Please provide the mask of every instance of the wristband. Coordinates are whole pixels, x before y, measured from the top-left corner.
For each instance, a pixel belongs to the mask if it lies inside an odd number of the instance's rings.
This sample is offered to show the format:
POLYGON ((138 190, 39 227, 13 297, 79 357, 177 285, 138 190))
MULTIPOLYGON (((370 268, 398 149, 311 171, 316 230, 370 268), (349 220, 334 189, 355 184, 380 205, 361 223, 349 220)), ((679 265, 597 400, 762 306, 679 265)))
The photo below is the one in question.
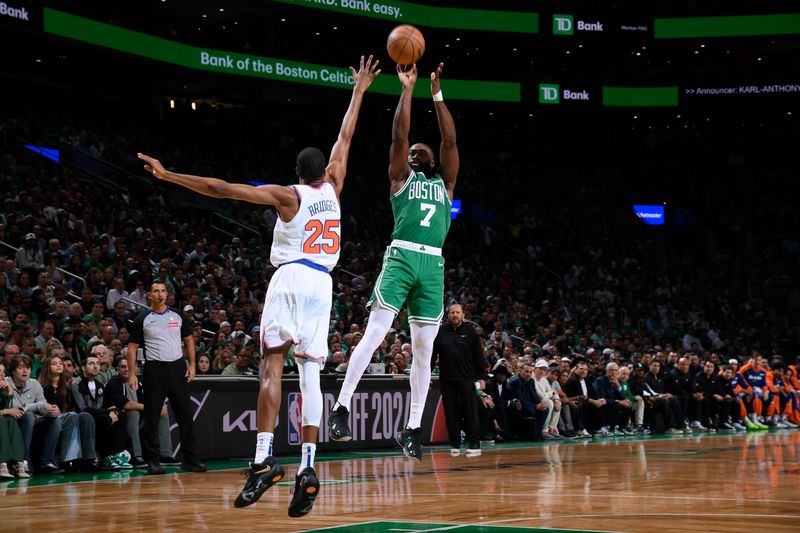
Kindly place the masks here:
POLYGON ((443 94, 441 90, 438 91, 438 92, 432 95, 433 101, 443 101, 443 94))

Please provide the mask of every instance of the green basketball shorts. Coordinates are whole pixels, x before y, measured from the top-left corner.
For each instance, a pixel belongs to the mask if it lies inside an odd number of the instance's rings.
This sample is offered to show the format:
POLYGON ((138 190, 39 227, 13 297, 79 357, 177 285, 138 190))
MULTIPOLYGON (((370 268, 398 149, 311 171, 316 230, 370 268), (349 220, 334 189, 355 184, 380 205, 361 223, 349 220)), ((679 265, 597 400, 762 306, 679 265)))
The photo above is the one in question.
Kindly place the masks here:
POLYGON ((370 307, 376 300, 379 306, 397 313, 407 299, 409 320, 425 323, 439 324, 443 316, 444 270, 444 260, 439 249, 401 241, 393 241, 385 252, 382 269, 367 307, 370 307))

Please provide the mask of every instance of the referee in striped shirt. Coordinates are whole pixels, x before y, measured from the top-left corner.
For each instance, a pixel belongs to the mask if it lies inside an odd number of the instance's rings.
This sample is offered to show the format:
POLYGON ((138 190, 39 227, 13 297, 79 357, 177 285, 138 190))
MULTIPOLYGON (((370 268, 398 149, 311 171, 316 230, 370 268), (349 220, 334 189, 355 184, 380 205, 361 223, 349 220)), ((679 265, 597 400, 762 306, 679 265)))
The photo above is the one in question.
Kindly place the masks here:
POLYGON ((194 378, 195 360, 195 347, 192 324, 178 311, 167 306, 167 287, 163 282, 157 281, 151 284, 149 294, 151 309, 136 316, 130 332, 127 357, 130 372, 127 384, 135 391, 139 385, 135 370, 137 350, 141 344, 144 348, 145 362, 143 374, 144 389, 143 393, 144 413, 144 456, 149 474, 161 474, 165 472, 159 461, 159 446, 158 427, 161 410, 166 398, 170 400, 180 430, 180 442, 184 457, 180 465, 183 470, 194 472, 205 472, 207 467, 197 459, 193 425, 192 407, 187 385, 194 378), (182 352, 181 339, 185 345, 189 359, 188 368, 182 352))

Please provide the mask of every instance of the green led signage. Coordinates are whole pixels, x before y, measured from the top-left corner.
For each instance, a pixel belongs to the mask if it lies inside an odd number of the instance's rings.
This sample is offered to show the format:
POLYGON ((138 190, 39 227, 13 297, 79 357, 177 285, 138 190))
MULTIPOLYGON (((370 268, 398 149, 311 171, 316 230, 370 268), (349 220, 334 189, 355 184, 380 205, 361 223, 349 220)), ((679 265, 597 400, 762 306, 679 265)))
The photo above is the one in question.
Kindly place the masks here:
POLYGON ((735 16, 686 18, 655 18, 655 38, 685 38, 718 37, 753 36, 763 35, 800 34, 800 14, 777 14, 771 15, 735 16))
POLYGON ((366 0, 272 0, 274 1, 304 7, 333 11, 341 13, 368 17, 434 28, 442 28, 522 33, 538 33, 539 22, 537 13, 528 12, 483 10, 431 6, 393 0, 370 1, 366 0))
MULTIPOLYGON (((348 68, 328 66, 197 47, 171 41, 47 8, 44 11, 44 30, 48 33, 128 53, 193 69, 314 85, 342 89, 352 89, 352 79, 348 68)), ((507 102, 521 102, 520 84, 512 82, 446 79, 441 83, 448 99, 507 102)), ((373 83, 369 91, 386 94, 398 95, 400 91, 399 81, 391 74, 381 74, 373 83)), ((425 83, 418 83, 413 96, 430 98, 430 87, 425 83)), ((353 65, 357 58, 352 57, 353 65)))

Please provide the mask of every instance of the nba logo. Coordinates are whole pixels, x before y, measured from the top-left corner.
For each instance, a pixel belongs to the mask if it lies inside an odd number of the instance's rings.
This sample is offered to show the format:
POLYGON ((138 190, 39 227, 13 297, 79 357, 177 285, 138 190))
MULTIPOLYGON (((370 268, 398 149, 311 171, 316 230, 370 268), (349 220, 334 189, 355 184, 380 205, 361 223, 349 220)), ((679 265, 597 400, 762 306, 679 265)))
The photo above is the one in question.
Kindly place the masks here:
POLYGON ((302 397, 300 393, 293 393, 288 393, 288 443, 291 445, 296 445, 302 443, 302 397))

